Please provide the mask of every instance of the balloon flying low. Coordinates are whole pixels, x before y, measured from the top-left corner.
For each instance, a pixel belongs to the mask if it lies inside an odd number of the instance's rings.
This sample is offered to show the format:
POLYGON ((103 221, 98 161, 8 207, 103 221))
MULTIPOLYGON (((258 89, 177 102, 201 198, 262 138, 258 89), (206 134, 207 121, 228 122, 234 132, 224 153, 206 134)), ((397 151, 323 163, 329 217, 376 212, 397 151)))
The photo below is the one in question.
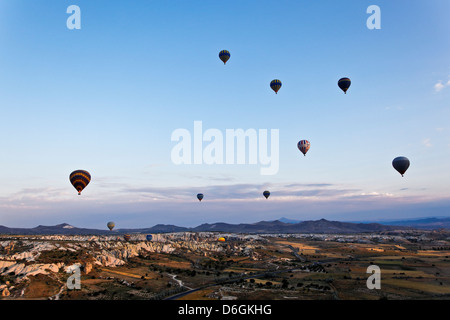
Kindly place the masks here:
POLYGON ((71 173, 69 177, 71 183, 78 192, 78 195, 80 195, 82 190, 88 185, 91 179, 91 175, 87 171, 83 170, 76 170, 71 173))
POLYGON ((115 227, 115 223, 111 221, 112 222, 108 222, 107 225, 108 229, 109 227, 109 230, 111 230, 115 227))
POLYGON ((270 82, 270 86, 275 93, 277 94, 277 92, 278 92, 282 85, 281 81, 277 79, 275 79, 270 82))
POLYGON ((409 159, 403 156, 399 156, 401 157, 396 157, 392 162, 392 164, 395 170, 397 170, 402 176, 402 178, 405 172, 406 172, 410 165, 410 163, 409 159))
POLYGON ((227 50, 223 50, 219 52, 219 57, 222 61, 225 65, 226 63, 230 58, 230 52, 227 50))
POLYGON ((263 192, 263 194, 266 199, 270 196, 270 192, 266 190, 266 191, 263 192))
POLYGON ((349 88, 351 84, 351 80, 350 79, 345 77, 346 78, 341 78, 338 82, 338 86, 344 91, 345 95, 346 93, 349 88))
POLYGON ((197 198, 200 202, 202 200, 204 196, 202 195, 204 194, 201 193, 197 194, 197 198))
POLYGON ((129 241, 131 237, 129 234, 125 234, 123 237, 125 241, 129 241))
POLYGON ((152 239, 152 235, 147 235, 146 238, 147 241, 151 241, 152 239))
POLYGON ((225 242, 225 238, 223 237, 221 237, 217 239, 219 240, 217 241, 221 242, 225 242))
POLYGON ((310 148, 310 142, 307 140, 300 140, 297 145, 298 149, 306 156, 306 154, 310 148))

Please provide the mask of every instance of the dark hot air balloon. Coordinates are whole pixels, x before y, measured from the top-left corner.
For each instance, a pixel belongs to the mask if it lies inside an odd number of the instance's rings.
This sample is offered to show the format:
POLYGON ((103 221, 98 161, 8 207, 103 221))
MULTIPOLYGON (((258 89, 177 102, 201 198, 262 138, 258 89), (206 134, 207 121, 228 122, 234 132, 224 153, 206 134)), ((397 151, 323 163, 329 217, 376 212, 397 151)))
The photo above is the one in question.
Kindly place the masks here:
POLYGON ((226 64, 226 63, 230 58, 230 52, 226 50, 223 50, 219 52, 219 58, 221 59, 224 64, 226 64))
POLYGON ((111 230, 115 227, 115 223, 111 221, 107 223, 107 228, 108 226, 109 230, 111 230))
POLYGON ((310 142, 307 140, 300 140, 297 145, 298 149, 306 156, 306 154, 310 148, 310 142))
POLYGON ((80 195, 82 190, 88 185, 91 179, 91 175, 87 171, 83 170, 76 170, 71 173, 69 177, 71 183, 78 192, 78 195, 80 195))
POLYGON ((406 172, 410 165, 410 163, 409 159, 403 156, 399 156, 401 157, 396 157, 392 162, 393 167, 403 176, 405 172, 406 172))
POLYGON ((123 237, 125 241, 129 241, 131 237, 129 234, 125 234, 123 237))
POLYGON ((351 84, 351 80, 348 78, 341 78, 338 82, 338 86, 344 91, 345 95, 346 93, 349 88, 351 84))
POLYGON ((150 234, 146 236, 146 240, 149 241, 153 240, 152 239, 152 234, 151 236, 150 234))
POLYGON ((278 92, 282 85, 281 81, 277 79, 275 79, 270 82, 270 86, 275 92, 276 93, 278 92))
POLYGON ((197 194, 197 198, 200 202, 202 200, 204 196, 202 195, 204 194, 201 193, 197 194))
POLYGON ((270 196, 270 192, 266 190, 266 191, 263 192, 263 196, 264 195, 266 199, 270 196))

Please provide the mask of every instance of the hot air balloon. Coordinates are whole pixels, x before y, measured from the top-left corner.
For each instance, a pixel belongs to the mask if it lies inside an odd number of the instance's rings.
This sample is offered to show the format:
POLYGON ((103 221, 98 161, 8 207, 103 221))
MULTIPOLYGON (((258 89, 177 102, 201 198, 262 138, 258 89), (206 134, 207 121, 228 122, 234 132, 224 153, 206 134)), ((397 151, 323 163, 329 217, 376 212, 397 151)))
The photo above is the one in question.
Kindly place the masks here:
POLYGON ((217 239, 219 240, 217 241, 221 242, 225 242, 225 238, 223 237, 221 237, 217 239))
POLYGON ((278 92, 282 85, 281 81, 277 79, 271 81, 270 86, 275 92, 276 93, 278 92))
POLYGON ((146 236, 146 240, 149 241, 153 240, 152 239, 152 234, 151 236, 150 234, 146 236))
POLYGON ((115 223, 111 221, 107 223, 107 228, 108 226, 109 230, 111 230, 115 227, 115 223))
POLYGON ((131 237, 129 234, 125 234, 123 237, 125 241, 129 241, 131 237))
POLYGON ((78 195, 80 195, 82 190, 88 185, 91 179, 91 175, 87 171, 83 170, 76 170, 71 173, 69 177, 71 182, 74 187, 78 192, 78 195))
POLYGON ((266 190, 266 191, 263 192, 263 196, 264 195, 266 199, 270 196, 270 192, 266 190))
POLYGON ((202 195, 204 194, 201 193, 197 194, 197 198, 200 202, 202 200, 204 196, 202 195))
POLYGON ((351 84, 351 80, 350 79, 345 77, 346 78, 341 78, 338 82, 338 86, 344 91, 345 95, 346 93, 349 88, 351 84))
POLYGON ((310 142, 307 140, 300 140, 297 145, 298 149, 306 156, 306 154, 310 148, 310 142))
POLYGON ((219 52, 219 57, 222 61, 222 63, 223 61, 225 65, 226 63, 230 58, 230 52, 226 50, 223 50, 219 52))
POLYGON ((403 156, 399 156, 401 157, 396 157, 392 162, 393 167, 403 176, 405 172, 406 172, 410 165, 410 163, 409 159, 403 156))

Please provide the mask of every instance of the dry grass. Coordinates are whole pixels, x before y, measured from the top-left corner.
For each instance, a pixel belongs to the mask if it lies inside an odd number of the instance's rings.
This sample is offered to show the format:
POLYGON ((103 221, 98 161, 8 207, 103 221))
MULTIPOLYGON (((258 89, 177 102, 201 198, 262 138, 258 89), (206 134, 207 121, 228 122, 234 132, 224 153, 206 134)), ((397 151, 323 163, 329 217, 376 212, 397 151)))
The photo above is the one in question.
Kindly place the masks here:
POLYGON ((212 294, 213 294, 215 290, 213 289, 202 289, 204 290, 199 290, 182 297, 177 300, 218 300, 212 297, 207 297, 212 294))
POLYGON ((29 278, 31 282, 25 289, 24 293, 24 297, 28 299, 47 299, 47 298, 57 294, 61 288, 62 284, 55 280, 45 275, 40 274, 29 278))
POLYGON ((450 252, 448 251, 443 251, 425 250, 418 250, 417 255, 422 256, 428 256, 439 257, 443 257, 450 256, 450 252))
POLYGON ((294 242, 286 240, 278 240, 274 242, 279 244, 286 245, 290 245, 293 247, 298 248, 301 250, 319 250, 320 248, 318 247, 309 245, 304 243, 294 242))
POLYGON ((433 284, 429 282, 420 281, 408 279, 409 280, 397 279, 383 279, 382 277, 381 283, 381 287, 386 286, 390 286, 400 288, 410 289, 418 291, 424 291, 433 294, 450 294, 450 286, 441 285, 437 284, 433 284))

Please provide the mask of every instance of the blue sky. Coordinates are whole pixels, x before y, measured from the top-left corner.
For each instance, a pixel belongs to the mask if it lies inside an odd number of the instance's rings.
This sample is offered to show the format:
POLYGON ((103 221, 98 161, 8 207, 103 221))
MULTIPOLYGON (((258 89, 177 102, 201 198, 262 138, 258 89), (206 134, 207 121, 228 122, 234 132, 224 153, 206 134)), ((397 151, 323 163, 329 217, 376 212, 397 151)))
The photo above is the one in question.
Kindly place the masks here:
POLYGON ((450 179, 450 18, 450 3, 446 0, 418 1, 226 1, 49 1, 2 0, 0 4, 0 150, 0 225, 23 227, 66 222, 81 227, 106 228, 106 222, 115 220, 117 228, 151 226, 158 223, 192 226, 207 222, 254 222, 285 217, 298 220, 321 219, 355 221, 450 215, 449 183, 450 179), (260 165, 175 165, 170 156, 176 142, 170 140, 175 129, 183 128, 193 133, 195 121, 202 121, 203 130, 216 129, 225 134, 227 129, 279 130, 279 170, 276 175, 260 175, 260 165), (91 172, 92 181, 79 197, 69 182, 68 174, 77 168, 91 172), (68 6, 74 4, 81 8, 81 30, 69 30, 66 25, 68 6), (381 12, 381 30, 369 30, 366 25, 369 5, 379 5, 381 12), (391 161, 398 156, 407 156, 412 164, 403 178, 392 168, 391 161), (336 85, 340 77, 351 77, 352 84, 346 96, 336 85), (302 138, 311 141, 311 148, 305 158, 295 146, 302 138), (277 95, 269 88, 271 79, 280 79, 283 85, 277 95), (231 51, 231 58, 225 66, 218 58, 219 50, 231 51), (194 196, 200 191, 206 195, 200 204, 194 196), (261 194, 267 188, 272 194, 267 201, 261 194))

